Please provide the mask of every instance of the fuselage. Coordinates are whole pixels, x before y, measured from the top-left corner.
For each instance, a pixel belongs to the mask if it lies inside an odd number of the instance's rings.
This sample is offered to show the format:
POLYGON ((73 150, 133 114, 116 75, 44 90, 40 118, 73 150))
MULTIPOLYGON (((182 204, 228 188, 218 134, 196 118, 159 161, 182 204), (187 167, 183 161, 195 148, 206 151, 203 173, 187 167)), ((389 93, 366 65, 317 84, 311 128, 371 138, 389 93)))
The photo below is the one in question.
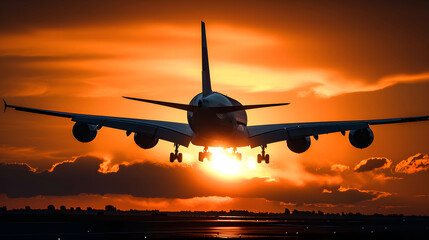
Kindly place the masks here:
POLYGON ((192 144, 200 146, 210 146, 219 147, 248 146, 247 115, 245 110, 223 113, 217 113, 211 110, 210 107, 238 106, 242 106, 241 103, 234 99, 217 92, 214 92, 206 96, 201 93, 194 97, 188 105, 199 106, 198 110, 194 112, 187 111, 188 123, 194 133, 192 140, 192 144))

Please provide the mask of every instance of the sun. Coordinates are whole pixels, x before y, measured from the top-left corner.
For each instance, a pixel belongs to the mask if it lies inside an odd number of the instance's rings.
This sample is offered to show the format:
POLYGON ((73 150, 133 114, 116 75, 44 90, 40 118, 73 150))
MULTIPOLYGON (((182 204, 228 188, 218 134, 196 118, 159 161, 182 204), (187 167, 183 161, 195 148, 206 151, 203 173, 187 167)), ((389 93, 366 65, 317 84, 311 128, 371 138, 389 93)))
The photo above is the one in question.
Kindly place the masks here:
POLYGON ((204 165, 204 169, 211 174, 222 178, 229 179, 248 176, 252 171, 256 169, 256 160, 251 158, 241 161, 236 158, 231 149, 215 148, 210 148, 209 151, 213 153, 212 161, 207 161, 204 165))

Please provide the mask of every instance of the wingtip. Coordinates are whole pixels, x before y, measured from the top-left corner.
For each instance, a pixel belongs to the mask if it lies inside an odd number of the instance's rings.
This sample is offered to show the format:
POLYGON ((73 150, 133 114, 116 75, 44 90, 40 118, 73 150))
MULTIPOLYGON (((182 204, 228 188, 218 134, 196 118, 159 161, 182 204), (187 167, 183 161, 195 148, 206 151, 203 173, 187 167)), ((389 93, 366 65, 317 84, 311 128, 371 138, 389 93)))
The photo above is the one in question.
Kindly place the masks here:
POLYGON ((5 113, 8 106, 9 106, 3 97, 4 107, 4 111, 5 113))

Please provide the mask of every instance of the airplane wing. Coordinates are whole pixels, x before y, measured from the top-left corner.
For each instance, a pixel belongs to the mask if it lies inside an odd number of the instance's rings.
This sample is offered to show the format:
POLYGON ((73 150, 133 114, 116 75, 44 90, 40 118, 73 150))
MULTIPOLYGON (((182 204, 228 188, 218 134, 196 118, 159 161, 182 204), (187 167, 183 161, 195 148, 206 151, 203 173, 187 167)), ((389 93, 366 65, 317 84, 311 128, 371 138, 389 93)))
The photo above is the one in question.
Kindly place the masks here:
POLYGON ((53 111, 33 108, 9 105, 5 103, 5 108, 11 108, 20 111, 35 113, 60 117, 69 118, 73 121, 97 125, 99 129, 103 126, 127 131, 127 133, 136 132, 182 145, 188 147, 193 133, 188 124, 172 122, 150 120, 104 116, 90 115, 53 111))
POLYGON ((352 121, 342 121, 320 122, 293 123, 281 124, 262 125, 248 126, 250 146, 255 147, 264 145, 275 142, 291 139, 295 139, 310 136, 314 136, 318 137, 318 135, 336 132, 340 132, 344 135, 346 131, 357 129, 367 128, 371 125, 389 124, 421 121, 425 121, 429 120, 429 116, 419 116, 417 117, 396 118, 386 119, 352 121))

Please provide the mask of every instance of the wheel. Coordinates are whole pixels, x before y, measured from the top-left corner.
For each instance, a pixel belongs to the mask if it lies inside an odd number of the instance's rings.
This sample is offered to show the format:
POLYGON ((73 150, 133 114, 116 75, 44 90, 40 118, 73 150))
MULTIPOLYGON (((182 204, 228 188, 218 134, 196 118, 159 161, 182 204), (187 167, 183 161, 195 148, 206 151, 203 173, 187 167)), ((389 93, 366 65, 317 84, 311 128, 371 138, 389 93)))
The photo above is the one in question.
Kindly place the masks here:
POLYGON ((257 157, 257 163, 261 163, 262 159, 262 155, 260 154, 258 154, 257 157))
POLYGON ((204 158, 204 153, 203 152, 199 152, 199 155, 198 160, 201 162, 203 162, 204 158))
POLYGON ((177 157, 179 164, 180 162, 181 164, 183 157, 182 153, 179 153, 177 157))
POLYGON ((236 153, 236 160, 241 161, 242 159, 242 154, 240 153, 236 153))
POLYGON ((270 159, 269 154, 266 154, 265 159, 266 164, 269 164, 270 159))
POLYGON ((170 153, 170 162, 175 162, 173 161, 177 158, 176 157, 174 153, 170 153))

